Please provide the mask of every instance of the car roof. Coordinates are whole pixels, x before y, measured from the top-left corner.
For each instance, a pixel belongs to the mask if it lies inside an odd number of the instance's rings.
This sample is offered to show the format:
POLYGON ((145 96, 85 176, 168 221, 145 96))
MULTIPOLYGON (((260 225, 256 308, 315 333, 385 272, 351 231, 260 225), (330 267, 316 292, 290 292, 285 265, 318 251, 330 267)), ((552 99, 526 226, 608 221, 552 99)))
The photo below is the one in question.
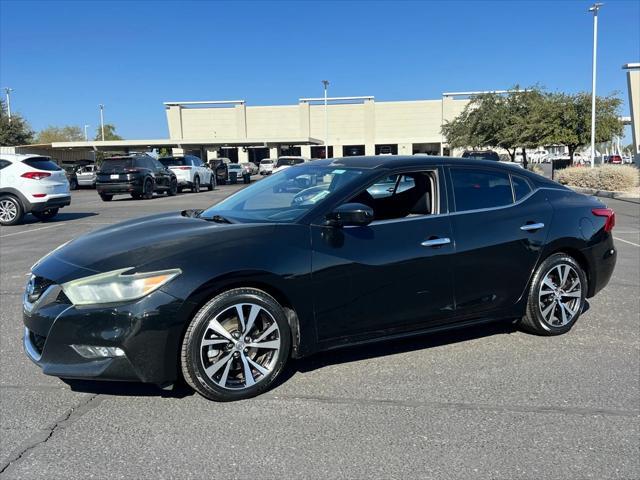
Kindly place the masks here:
POLYGON ((392 155, 385 155, 381 156, 354 156, 314 160, 313 164, 324 166, 346 167, 366 169, 385 169, 411 167, 417 167, 441 165, 470 166, 500 167, 509 168, 517 168, 517 165, 509 165, 503 164, 494 160, 485 160, 474 158, 442 157, 438 156, 414 155, 408 156, 392 155))
POLYGON ((44 158, 51 159, 51 157, 45 155, 35 154, 28 154, 6 153, 0 153, 0 158, 6 160, 13 162, 17 162, 36 157, 39 158, 44 158))

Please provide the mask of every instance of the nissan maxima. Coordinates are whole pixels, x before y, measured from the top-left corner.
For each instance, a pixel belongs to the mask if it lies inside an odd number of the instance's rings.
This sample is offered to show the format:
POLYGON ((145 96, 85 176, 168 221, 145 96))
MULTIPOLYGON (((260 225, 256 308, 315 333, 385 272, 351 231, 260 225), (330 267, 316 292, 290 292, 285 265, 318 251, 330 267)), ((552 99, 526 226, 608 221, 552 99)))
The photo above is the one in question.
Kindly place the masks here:
POLYGON ((287 168, 236 193, 208 209, 171 212, 127 221, 84 235, 56 249, 33 265, 24 296, 24 347, 29 358, 47 374, 67 379, 126 380, 168 386, 183 379, 204 397, 224 402, 258 395, 272 385, 289 360, 340 347, 503 320, 518 320, 522 328, 539 335, 560 335, 570 330, 584 310, 585 301, 607 285, 616 264, 616 251, 612 239, 615 213, 595 198, 585 196, 528 171, 492 161, 415 156, 403 157, 378 156, 320 160, 287 168))

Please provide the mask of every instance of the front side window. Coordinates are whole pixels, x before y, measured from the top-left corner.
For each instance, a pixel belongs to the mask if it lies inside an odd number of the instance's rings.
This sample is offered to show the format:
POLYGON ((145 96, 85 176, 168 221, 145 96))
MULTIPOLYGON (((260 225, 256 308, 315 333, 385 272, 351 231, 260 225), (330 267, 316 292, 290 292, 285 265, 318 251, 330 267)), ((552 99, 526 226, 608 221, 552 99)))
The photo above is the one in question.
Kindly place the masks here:
POLYGON ((366 189, 349 200, 354 203, 361 203, 373 209, 375 220, 386 220, 402 218, 414 215, 426 215, 436 213, 435 203, 436 183, 434 172, 422 171, 388 176, 378 180, 366 189))
POLYGON ((335 193, 348 187, 364 174, 362 170, 349 168, 338 168, 323 166, 302 165, 289 168, 259 181, 242 190, 204 211, 200 216, 205 219, 219 216, 232 222, 292 222, 298 220, 311 209, 332 198, 335 193))
POLYGON ((456 209, 457 212, 488 208, 492 208, 509 205, 513 202, 513 197, 509 175, 503 172, 475 169, 454 168, 450 169, 456 209))
POLYGON ((0 171, 12 163, 8 161, 3 159, 0 159, 0 171))

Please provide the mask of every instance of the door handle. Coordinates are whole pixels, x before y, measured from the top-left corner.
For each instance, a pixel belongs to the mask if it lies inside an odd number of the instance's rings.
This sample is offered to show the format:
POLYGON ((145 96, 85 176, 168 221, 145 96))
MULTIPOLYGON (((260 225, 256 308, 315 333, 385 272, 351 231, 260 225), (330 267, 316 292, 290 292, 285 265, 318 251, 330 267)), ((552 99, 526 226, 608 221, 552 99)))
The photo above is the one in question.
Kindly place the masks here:
POLYGON ((444 237, 442 238, 435 238, 427 240, 421 242, 421 246, 430 247, 434 247, 444 245, 451 243, 451 239, 444 237))
POLYGON ((526 224, 520 227, 521 230, 526 231, 533 231, 541 229, 544 227, 544 223, 532 223, 530 224, 526 224))

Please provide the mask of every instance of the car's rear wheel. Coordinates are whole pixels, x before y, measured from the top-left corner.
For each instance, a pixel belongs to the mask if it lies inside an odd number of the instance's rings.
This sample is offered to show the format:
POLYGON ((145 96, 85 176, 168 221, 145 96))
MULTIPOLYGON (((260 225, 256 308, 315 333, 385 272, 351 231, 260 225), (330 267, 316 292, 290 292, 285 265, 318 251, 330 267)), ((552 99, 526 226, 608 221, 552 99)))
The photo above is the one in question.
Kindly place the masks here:
POLYGON ((50 219, 54 217, 58 214, 59 210, 59 208, 51 208, 38 212, 32 212, 33 215, 37 218, 41 220, 46 220, 50 219))
POLYGON ((563 253, 559 253, 550 256, 540 265, 535 274, 530 289, 526 312, 521 322, 521 326, 529 332, 541 335, 557 335, 565 333, 570 330, 577 320, 582 312, 587 292, 587 277, 582 268, 574 258, 563 253))
POLYGON ((146 179, 144 182, 142 195, 143 199, 151 199, 153 196, 153 183, 150 179, 146 179))
POLYGON ((208 190, 211 191, 213 191, 215 187, 215 182, 213 174, 212 176, 211 174, 208 186, 208 190))
POLYGON ((176 195, 178 191, 177 180, 175 179, 171 179, 170 183, 170 187, 167 193, 170 196, 174 196, 176 195))
POLYGON ((191 192, 194 193, 199 193, 200 191, 200 180, 198 176, 197 175, 194 179, 191 189, 191 192))
POLYGON ((20 201, 11 195, 0 196, 0 224, 6 226, 15 225, 21 222, 24 215, 24 212, 20 201))
POLYGON ((199 310, 188 327, 182 344, 181 359, 182 372, 187 383, 204 397, 218 401, 229 401, 249 398, 268 390, 282 370, 289 356, 291 341, 290 329, 282 306, 272 297, 261 290, 250 288, 236 288, 216 296, 199 310))
POLYGON ((99 193, 101 199, 106 202, 110 201, 113 199, 113 195, 111 194, 99 193))

